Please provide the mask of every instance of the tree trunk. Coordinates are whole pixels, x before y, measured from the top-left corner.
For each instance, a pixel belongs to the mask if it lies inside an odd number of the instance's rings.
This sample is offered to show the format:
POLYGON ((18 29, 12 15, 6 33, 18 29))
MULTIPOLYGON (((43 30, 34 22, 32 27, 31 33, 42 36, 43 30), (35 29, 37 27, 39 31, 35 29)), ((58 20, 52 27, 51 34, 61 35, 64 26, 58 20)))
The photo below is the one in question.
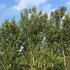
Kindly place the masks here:
POLYGON ((45 67, 46 69, 45 64, 45 57, 44 60, 44 70, 46 70, 45 67))
POLYGON ((64 60, 64 64, 65 70, 67 70, 66 61, 64 50, 62 47, 63 58, 64 60))

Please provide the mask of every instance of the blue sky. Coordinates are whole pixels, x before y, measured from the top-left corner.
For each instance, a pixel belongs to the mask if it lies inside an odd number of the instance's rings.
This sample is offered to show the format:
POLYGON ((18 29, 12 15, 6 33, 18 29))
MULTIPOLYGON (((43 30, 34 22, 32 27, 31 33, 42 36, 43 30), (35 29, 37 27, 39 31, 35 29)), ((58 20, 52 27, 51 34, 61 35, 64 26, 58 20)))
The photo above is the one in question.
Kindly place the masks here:
POLYGON ((50 12, 56 10, 54 9, 58 9, 60 6, 64 6, 67 7, 68 11, 70 11, 70 0, 0 0, 0 24, 3 20, 7 19, 11 20, 12 17, 15 17, 17 21, 20 17, 20 13, 23 8, 29 8, 33 6, 36 6, 38 10, 39 9, 40 9, 44 11, 47 11, 48 14, 50 14, 50 12))

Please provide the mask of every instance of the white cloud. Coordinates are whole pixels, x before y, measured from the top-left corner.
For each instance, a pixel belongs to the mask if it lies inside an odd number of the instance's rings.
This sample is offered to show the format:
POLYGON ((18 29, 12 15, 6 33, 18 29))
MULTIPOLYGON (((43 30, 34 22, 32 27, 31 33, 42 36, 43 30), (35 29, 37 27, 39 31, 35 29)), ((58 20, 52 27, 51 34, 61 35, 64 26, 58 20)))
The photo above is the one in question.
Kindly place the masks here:
POLYGON ((50 10, 51 12, 51 5, 49 4, 48 3, 49 0, 14 0, 16 4, 11 7, 5 10, 7 11, 3 12, 3 14, 1 16, 4 18, 2 19, 6 19, 10 16, 15 16, 15 14, 19 12, 24 8, 33 7, 31 6, 36 6, 37 8, 41 7, 45 7, 43 9, 44 11, 47 10, 48 14, 50 10), (43 6, 40 5, 44 4, 43 5, 43 6), (47 5, 44 5, 45 4, 47 5))
POLYGON ((37 7, 46 2, 50 0, 18 0, 15 2, 18 2, 18 4, 13 6, 12 9, 19 11, 23 9, 24 8, 28 7, 29 6, 36 6, 37 7))
POLYGON ((66 4, 67 9, 69 10, 70 8, 70 0, 68 0, 66 4))
POLYGON ((47 13, 50 9, 51 7, 51 4, 48 4, 43 7, 43 11, 47 11, 47 13))
POLYGON ((0 9, 2 9, 6 6, 4 4, 0 3, 0 9))
POLYGON ((51 4, 48 4, 44 6, 43 11, 48 13, 48 18, 50 18, 50 16, 51 12, 57 10, 54 8, 52 8, 51 4))
POLYGON ((70 10, 70 0, 67 0, 66 4, 67 10, 70 10))
POLYGON ((68 0, 66 4, 68 6, 70 6, 70 0, 68 0))
POLYGON ((0 17, 3 19, 1 20, 5 20, 9 18, 15 17, 15 14, 18 13, 16 10, 12 10, 11 8, 7 9, 6 8, 6 12, 5 10, 1 16, 0 17))

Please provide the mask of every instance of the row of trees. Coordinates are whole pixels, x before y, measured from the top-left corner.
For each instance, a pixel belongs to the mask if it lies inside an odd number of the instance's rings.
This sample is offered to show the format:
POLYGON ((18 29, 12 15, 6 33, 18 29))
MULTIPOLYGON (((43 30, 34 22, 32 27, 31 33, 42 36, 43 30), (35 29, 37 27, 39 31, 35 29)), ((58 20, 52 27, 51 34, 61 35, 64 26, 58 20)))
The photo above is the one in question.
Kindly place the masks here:
POLYGON ((0 70, 69 70, 70 68, 70 14, 68 13, 66 13, 66 9, 65 7, 61 7, 57 10, 53 12, 52 11, 49 20, 48 18, 48 14, 38 10, 34 7, 30 9, 24 9, 21 13, 21 18, 17 24, 14 17, 11 21, 7 20, 4 22, 0 28, 0 70))

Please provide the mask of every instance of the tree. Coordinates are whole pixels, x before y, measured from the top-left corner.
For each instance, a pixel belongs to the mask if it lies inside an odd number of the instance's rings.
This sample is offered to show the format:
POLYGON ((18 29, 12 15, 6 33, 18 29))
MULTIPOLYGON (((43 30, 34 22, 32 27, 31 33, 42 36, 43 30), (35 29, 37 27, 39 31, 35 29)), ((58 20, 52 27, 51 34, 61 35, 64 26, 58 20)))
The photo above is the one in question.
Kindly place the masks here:
POLYGON ((70 59, 69 61, 70 55, 70 31, 69 33, 70 27, 70 17, 69 13, 66 13, 66 9, 65 7, 61 7, 55 11, 53 13, 52 11, 49 20, 48 18, 48 14, 43 12, 42 10, 37 10, 36 7, 32 7, 34 8, 25 9, 22 11, 20 15, 21 17, 18 23, 17 25, 17 23, 15 19, 16 18, 12 18, 12 20, 11 21, 7 20, 4 22, 0 28, 0 70, 69 70, 70 66, 70 59))

